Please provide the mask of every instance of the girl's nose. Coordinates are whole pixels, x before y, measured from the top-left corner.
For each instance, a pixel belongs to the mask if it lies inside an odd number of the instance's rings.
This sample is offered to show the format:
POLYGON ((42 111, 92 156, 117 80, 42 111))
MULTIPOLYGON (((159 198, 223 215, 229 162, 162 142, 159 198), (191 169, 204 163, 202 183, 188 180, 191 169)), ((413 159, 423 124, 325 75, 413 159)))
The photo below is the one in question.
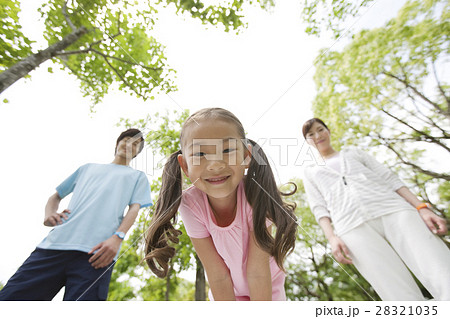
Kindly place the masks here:
POLYGON ((217 171, 223 169, 225 166, 225 162, 222 160, 212 160, 210 161, 209 162, 207 168, 210 171, 217 171))

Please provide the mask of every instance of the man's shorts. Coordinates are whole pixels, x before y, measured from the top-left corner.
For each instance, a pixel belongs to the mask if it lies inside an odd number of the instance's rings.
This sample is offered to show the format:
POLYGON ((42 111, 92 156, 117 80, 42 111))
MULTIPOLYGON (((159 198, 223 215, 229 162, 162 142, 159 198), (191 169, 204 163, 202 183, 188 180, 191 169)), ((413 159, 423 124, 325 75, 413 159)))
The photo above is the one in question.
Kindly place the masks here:
POLYGON ((65 288, 64 300, 78 301, 79 300, 90 300, 99 301, 106 300, 112 271, 114 264, 98 269, 93 268, 88 260, 92 256, 84 252, 71 250, 53 250, 36 248, 24 263, 10 279, 5 286, 0 292, 0 300, 34 300, 39 301, 52 300, 64 285, 65 288))

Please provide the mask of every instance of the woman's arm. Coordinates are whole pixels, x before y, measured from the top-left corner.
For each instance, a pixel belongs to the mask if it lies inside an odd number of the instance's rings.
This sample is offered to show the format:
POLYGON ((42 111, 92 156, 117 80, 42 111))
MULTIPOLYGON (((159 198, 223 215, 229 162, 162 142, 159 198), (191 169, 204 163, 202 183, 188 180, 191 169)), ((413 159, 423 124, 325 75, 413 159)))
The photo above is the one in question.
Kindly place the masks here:
POLYGON ((332 249, 332 253, 338 262, 345 264, 352 264, 352 261, 350 257, 349 251, 347 247, 343 241, 335 234, 333 228, 331 224, 331 219, 327 217, 323 217, 319 219, 319 224, 324 232, 325 235, 330 244, 332 249))
POLYGON ((269 260, 270 262, 270 254, 260 248, 257 243, 253 231, 250 231, 248 252, 247 273, 247 277, 250 295, 250 300, 254 301, 257 300, 272 300, 272 283, 269 260))
POLYGON ((202 263, 205 269, 213 296, 216 301, 224 300, 233 301, 236 299, 235 297, 232 280, 228 268, 222 258, 218 253, 213 242, 211 236, 206 238, 191 238, 194 248, 202 263))
MULTIPOLYGON (((446 220, 434 214, 429 208, 425 207, 419 210, 419 214, 425 223, 432 232, 436 234, 442 235, 447 233, 446 220)), ((422 203, 406 186, 404 186, 396 190, 396 192, 415 208, 422 203)))

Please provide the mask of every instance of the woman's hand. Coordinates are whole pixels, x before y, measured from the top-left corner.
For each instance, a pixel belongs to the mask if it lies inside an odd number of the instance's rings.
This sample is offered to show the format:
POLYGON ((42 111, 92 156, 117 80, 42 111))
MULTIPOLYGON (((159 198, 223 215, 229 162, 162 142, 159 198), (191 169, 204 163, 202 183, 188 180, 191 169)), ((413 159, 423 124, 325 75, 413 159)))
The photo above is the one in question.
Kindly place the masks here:
POLYGON ((448 229, 447 230, 446 220, 440 217, 435 214, 428 208, 423 208, 419 210, 419 214, 427 226, 434 234, 443 235, 447 233, 448 229))
POLYGON ((348 264, 353 264, 352 259, 348 256, 350 256, 349 250, 345 244, 338 236, 334 235, 329 240, 331 246, 332 252, 332 253, 335 258, 339 263, 348 264))

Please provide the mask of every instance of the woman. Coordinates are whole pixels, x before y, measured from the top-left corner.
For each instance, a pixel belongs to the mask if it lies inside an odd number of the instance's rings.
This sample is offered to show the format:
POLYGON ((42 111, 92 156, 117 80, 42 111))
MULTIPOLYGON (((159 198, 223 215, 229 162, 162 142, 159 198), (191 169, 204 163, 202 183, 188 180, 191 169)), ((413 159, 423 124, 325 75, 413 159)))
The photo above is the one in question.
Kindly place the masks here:
POLYGON ((408 269, 409 268, 433 296, 437 300, 450 300, 450 251, 437 236, 447 233, 446 221, 432 212, 426 204, 421 202, 400 180, 393 172, 379 163, 371 156, 355 148, 349 148, 338 152, 331 147, 330 138, 331 132, 323 121, 314 117, 303 124, 303 135, 309 144, 313 145, 325 160, 325 165, 311 165, 306 168, 304 182, 306 191, 311 209, 331 246, 333 255, 339 263, 354 264, 358 270, 368 281, 383 300, 425 300, 408 269))

